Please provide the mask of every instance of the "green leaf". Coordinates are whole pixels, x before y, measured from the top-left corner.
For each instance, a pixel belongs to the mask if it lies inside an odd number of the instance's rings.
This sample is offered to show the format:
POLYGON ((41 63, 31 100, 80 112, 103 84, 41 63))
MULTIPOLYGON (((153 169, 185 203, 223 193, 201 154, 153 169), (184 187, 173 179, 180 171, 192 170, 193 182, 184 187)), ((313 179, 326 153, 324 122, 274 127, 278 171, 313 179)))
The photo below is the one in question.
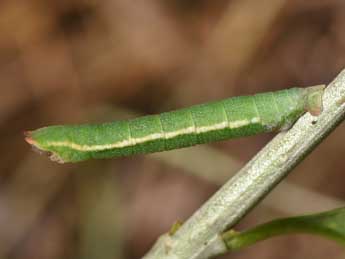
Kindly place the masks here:
POLYGON ((233 230, 228 231, 221 235, 228 250, 237 250, 255 243, 275 236, 287 234, 305 233, 323 236, 330 239, 334 240, 343 245, 345 245, 345 207, 317 214, 294 217, 279 219, 260 225, 252 229, 242 232, 237 232, 233 230))

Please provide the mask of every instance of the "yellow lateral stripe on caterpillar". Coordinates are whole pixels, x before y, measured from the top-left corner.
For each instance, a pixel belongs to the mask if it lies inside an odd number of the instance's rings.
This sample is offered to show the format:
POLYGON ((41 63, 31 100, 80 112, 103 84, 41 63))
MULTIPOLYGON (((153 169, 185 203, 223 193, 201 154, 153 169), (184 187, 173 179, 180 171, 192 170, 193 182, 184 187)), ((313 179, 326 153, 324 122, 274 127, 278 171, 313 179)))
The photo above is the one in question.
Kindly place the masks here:
POLYGON ((42 128, 29 133, 25 140, 37 149, 49 153, 52 159, 62 162, 76 162, 93 158, 108 158, 163 151, 216 141, 252 135, 261 133, 288 129, 306 110, 316 117, 322 110, 322 104, 323 86, 316 86, 307 88, 294 88, 273 92, 257 94, 250 96, 241 96, 210 103, 198 105, 187 108, 155 115, 151 115, 128 120, 92 125, 61 125, 42 128))
POLYGON ((247 125, 252 122, 257 123, 261 119, 257 118, 253 118, 252 121, 244 120, 237 121, 231 123, 225 122, 211 126, 197 128, 191 127, 181 130, 174 132, 170 132, 163 134, 158 133, 149 135, 145 137, 126 140, 119 142, 110 144, 98 145, 83 145, 72 142, 63 141, 61 142, 56 141, 48 142, 47 141, 47 145, 53 147, 67 147, 75 150, 82 151, 96 151, 117 148, 129 147, 137 144, 141 144, 146 142, 155 140, 163 138, 168 139, 181 135, 189 134, 194 132, 199 133, 203 133, 216 130, 223 129, 227 127, 231 129, 241 127, 247 125))

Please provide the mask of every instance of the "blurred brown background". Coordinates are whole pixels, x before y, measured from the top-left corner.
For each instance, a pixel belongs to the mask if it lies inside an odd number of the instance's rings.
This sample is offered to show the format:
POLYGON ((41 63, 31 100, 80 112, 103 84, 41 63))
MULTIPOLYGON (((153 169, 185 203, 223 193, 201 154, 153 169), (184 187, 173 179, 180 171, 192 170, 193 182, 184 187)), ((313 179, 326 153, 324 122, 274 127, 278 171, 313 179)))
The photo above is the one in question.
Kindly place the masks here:
MULTIPOLYGON (((0 145, 0 259, 80 258, 123 259, 141 258, 159 235, 167 231, 177 219, 185 220, 227 179, 248 161, 273 135, 258 136, 156 155, 59 165, 33 152, 23 139, 22 131, 52 124, 76 123, 113 120, 132 117, 136 114, 149 114, 236 95, 330 82, 345 66, 345 2, 341 0, 261 0, 216 1, 150 0, 143 1, 121 0, 1 0, 0 5, 0 145)), ((341 126, 253 211, 237 227, 243 229, 277 217, 324 210, 340 206, 345 198, 344 176, 345 126, 341 126)), ((344 258, 343 250, 333 242, 316 237, 299 235, 276 238, 221 258, 340 258, 344 258)))

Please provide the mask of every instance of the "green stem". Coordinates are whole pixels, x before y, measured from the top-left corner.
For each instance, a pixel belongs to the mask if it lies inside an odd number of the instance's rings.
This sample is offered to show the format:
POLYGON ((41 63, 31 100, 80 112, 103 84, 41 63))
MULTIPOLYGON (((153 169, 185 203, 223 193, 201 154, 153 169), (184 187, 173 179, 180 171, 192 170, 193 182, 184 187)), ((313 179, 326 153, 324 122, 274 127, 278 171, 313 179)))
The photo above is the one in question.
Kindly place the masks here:
POLYGON ((238 250, 263 240, 280 235, 291 234, 297 234, 301 233, 318 235, 330 238, 344 245, 345 244, 344 237, 344 224, 342 223, 344 220, 345 208, 341 208, 335 210, 314 215, 303 216, 279 219, 260 225, 252 229, 240 233, 232 230, 226 232, 222 234, 222 238, 226 246, 229 251, 238 250))

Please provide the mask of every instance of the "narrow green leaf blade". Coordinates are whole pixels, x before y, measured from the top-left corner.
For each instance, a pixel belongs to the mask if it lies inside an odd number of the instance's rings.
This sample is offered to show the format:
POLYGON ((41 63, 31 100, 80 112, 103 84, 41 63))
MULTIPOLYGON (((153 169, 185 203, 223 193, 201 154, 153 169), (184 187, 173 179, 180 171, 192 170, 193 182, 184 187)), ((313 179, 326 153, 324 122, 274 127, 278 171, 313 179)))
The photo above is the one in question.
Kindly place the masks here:
POLYGON ((345 208, 339 208, 337 209, 317 214, 302 216, 279 219, 260 225, 252 229, 242 232, 237 232, 233 230, 228 231, 223 234, 222 237, 225 244, 230 251, 240 249, 255 243, 275 236, 287 234, 305 233, 319 235, 334 240, 343 245, 345 245, 345 208))

